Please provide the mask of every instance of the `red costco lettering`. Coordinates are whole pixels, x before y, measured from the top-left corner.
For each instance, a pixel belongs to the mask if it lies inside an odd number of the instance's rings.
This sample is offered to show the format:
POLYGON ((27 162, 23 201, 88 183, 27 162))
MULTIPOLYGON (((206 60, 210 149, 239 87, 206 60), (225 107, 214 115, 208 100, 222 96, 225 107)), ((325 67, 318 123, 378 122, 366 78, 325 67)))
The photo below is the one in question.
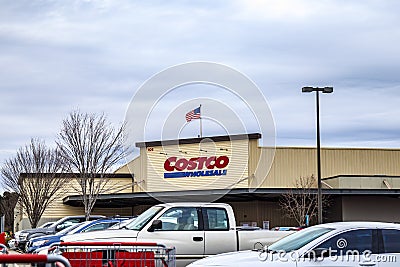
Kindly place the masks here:
POLYGON ((198 164, 197 169, 203 169, 204 163, 207 159, 207 157, 199 157, 198 160, 198 164))
POLYGON ((167 159, 164 163, 164 169, 167 171, 175 171, 193 170, 197 169, 200 170, 205 167, 208 169, 212 169, 216 168, 221 169, 226 167, 229 163, 229 157, 225 156, 220 156, 218 157, 214 156, 209 157, 197 157, 189 159, 183 158, 178 159, 177 157, 171 157, 167 159))
POLYGON ((216 159, 215 166, 218 168, 223 168, 227 166, 229 162, 229 158, 226 156, 221 156, 216 159))
POLYGON ((179 159, 178 161, 176 161, 175 165, 175 169, 179 171, 185 170, 188 165, 188 160, 184 158, 179 159))
POLYGON ((207 169, 213 169, 215 166, 215 162, 216 158, 214 155, 213 157, 209 157, 206 161, 206 165, 207 169))
POLYGON ((175 165, 171 165, 172 162, 174 164, 176 162, 177 158, 178 157, 171 157, 167 159, 164 163, 164 169, 167 171, 174 171, 174 166, 175 165))
POLYGON ((193 170, 197 168, 197 164, 196 160, 197 162, 199 158, 192 158, 192 159, 188 161, 187 171, 188 170, 193 170))

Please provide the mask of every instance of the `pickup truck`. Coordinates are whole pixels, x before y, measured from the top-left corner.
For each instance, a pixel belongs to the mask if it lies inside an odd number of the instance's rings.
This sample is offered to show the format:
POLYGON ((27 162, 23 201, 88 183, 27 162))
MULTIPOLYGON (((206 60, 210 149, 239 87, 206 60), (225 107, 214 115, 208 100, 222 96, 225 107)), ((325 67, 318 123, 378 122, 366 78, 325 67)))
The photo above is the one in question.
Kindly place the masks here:
POLYGON ((234 213, 230 205, 218 203, 167 203, 154 206, 150 208, 137 217, 133 222, 125 226, 125 229, 117 230, 109 230, 65 236, 60 240, 67 242, 82 241, 138 242, 154 242, 176 248, 176 266, 180 267, 207 256, 225 252, 253 249, 256 247, 268 245, 285 236, 294 233, 289 231, 277 231, 259 230, 249 231, 237 229, 234 213))

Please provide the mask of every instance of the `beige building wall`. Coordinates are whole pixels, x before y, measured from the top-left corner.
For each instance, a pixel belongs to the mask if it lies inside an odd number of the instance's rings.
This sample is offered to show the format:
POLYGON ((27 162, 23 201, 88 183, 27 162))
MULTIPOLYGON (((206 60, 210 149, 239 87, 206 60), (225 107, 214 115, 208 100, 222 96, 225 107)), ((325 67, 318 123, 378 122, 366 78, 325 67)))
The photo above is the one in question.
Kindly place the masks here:
MULTIPOLYGON (((66 216, 80 215, 84 213, 84 207, 73 207, 63 204, 63 199, 68 196, 73 195, 80 195, 76 190, 78 185, 75 179, 71 178, 71 181, 67 184, 64 187, 58 194, 57 198, 48 206, 42 216, 41 220, 39 221, 39 225, 49 221, 55 221, 66 216)), ((105 188, 105 192, 110 193, 131 193, 132 189, 130 185, 132 184, 131 179, 123 178, 111 178, 105 188)), ((123 215, 131 215, 131 208, 115 208, 111 209, 105 208, 94 208, 92 212, 93 215, 102 215, 106 216, 123 215)), ((15 231, 31 228, 27 214, 23 212, 20 207, 16 207, 15 210, 16 217, 15 224, 15 231)))
MULTIPOLYGON (((400 150, 390 149, 372 149, 350 148, 321 148, 321 174, 322 178, 342 175, 387 175, 400 176, 400 150)), ((317 170, 316 159, 316 148, 277 147, 275 153, 275 157, 270 171, 262 184, 262 187, 273 187, 277 188, 282 187, 292 187, 296 179, 302 176, 309 176, 313 175, 316 177, 317 170)), ((260 168, 266 168, 261 163, 260 168)), ((262 150, 268 148, 258 148, 262 150)), ((391 181, 394 185, 396 182, 391 181)), ((336 187, 334 183, 332 187, 336 187)))
MULTIPOLYGON (((225 188, 233 184, 238 188, 256 187, 269 188, 285 188, 292 187, 298 178, 312 175, 316 176, 317 171, 316 158, 316 148, 302 147, 279 147, 275 149, 264 147, 259 147, 257 138, 250 140, 235 140, 231 142, 217 142, 216 147, 207 147, 207 143, 179 145, 179 149, 173 147, 141 147, 141 156, 118 169, 116 173, 126 173, 133 172, 135 181, 135 192, 148 191, 176 190, 176 186, 182 190, 193 189, 210 189, 225 188), (220 148, 229 150, 228 156, 235 157, 235 162, 230 162, 229 171, 231 175, 214 183, 209 180, 205 182, 189 178, 178 181, 164 183, 162 177, 164 172, 163 167, 164 161, 171 155, 190 157, 215 154, 220 155, 228 152, 220 148), (203 152, 200 149, 212 152, 203 152)), ((344 175, 375 175, 400 176, 400 149, 332 148, 321 148, 321 172, 322 178, 344 175)), ((373 177, 369 180, 352 180, 343 178, 339 181, 327 181, 333 188, 361 188, 365 185, 369 188, 388 188, 381 181, 377 182, 373 177)), ((386 178, 387 182, 394 188, 400 188, 400 180, 393 180, 393 178, 386 178)), ((209 144, 215 146, 215 142, 209 144)))
MULTIPOLYGON (((79 195, 80 193, 78 192, 79 188, 77 181, 75 179, 71 179, 71 182, 63 188, 59 194, 59 197, 47 208, 42 217, 47 218, 61 218, 66 216, 70 216, 80 214, 84 214, 84 210, 83 207, 74 207, 68 206, 63 204, 63 199, 70 195, 79 195)), ((131 193, 132 189, 130 185, 131 183, 131 179, 121 178, 111 178, 107 184, 103 191, 109 194, 116 193, 131 193)), ((116 215, 113 210, 107 209, 97 209, 93 211, 98 213, 100 215, 116 215)))
POLYGON ((117 174, 132 174, 133 184, 133 192, 140 192, 145 191, 146 187, 145 181, 146 182, 145 176, 146 178, 146 172, 144 168, 147 165, 141 165, 146 163, 147 162, 145 157, 136 157, 135 159, 117 169, 115 172, 117 174))
MULTIPOLYGON (((247 179, 248 175, 249 147, 249 140, 232 140, 234 141, 211 142, 203 142, 190 144, 140 147, 141 156, 132 161, 125 167, 120 168, 117 173, 133 172, 137 186, 134 192, 147 191, 152 192, 186 190, 197 190, 234 188, 241 187, 239 188, 247 187, 248 183, 247 179), (227 167, 222 169, 227 170, 227 175, 215 176, 198 176, 179 178, 164 178, 165 173, 180 172, 176 170, 172 172, 164 170, 164 164, 167 159, 171 157, 190 159, 200 157, 227 156, 230 162, 227 167)), ((183 170, 183 172, 196 171, 209 171, 204 166, 202 169, 188 170, 183 170)))

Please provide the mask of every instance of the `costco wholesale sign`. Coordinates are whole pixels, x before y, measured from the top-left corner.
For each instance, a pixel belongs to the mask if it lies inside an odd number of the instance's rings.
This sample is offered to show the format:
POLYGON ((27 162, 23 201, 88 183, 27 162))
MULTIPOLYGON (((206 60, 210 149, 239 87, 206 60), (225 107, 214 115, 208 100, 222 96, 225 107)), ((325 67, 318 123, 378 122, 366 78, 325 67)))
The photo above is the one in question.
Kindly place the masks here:
MULTIPOLYGON (((225 189, 228 187, 235 187, 242 188, 248 186, 248 180, 243 178, 248 177, 249 147, 249 141, 246 139, 237 139, 224 141, 194 143, 170 144, 165 144, 158 146, 145 146, 141 147, 142 160, 137 162, 137 166, 141 166, 142 170, 136 169, 137 179, 143 179, 141 185, 143 189, 149 192, 161 192, 166 191, 189 190, 225 189)), ((133 172, 136 167, 132 166, 133 172)))
POLYGON ((183 178, 188 177, 211 176, 216 176, 227 175, 227 170, 225 169, 229 163, 229 157, 224 155, 220 156, 202 157, 196 157, 188 159, 184 158, 170 157, 164 161, 164 171, 168 171, 164 173, 164 178, 183 178))

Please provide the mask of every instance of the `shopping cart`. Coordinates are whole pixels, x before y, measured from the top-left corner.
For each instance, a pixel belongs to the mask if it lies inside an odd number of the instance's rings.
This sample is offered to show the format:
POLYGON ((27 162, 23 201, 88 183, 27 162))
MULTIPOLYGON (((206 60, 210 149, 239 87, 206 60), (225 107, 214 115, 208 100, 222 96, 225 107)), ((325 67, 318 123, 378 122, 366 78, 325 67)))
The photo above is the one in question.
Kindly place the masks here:
POLYGON ((16 266, 20 267, 24 266, 35 267, 43 266, 48 267, 54 266, 55 267, 71 267, 71 266, 67 259, 60 255, 50 255, 16 254, 0 254, 0 263, 2 267, 11 266, 16 266))
POLYGON ((137 242, 62 242, 57 244, 53 244, 49 250, 49 253, 59 254, 68 259, 72 267, 176 267, 175 248, 168 248, 163 245, 155 243, 137 242))

